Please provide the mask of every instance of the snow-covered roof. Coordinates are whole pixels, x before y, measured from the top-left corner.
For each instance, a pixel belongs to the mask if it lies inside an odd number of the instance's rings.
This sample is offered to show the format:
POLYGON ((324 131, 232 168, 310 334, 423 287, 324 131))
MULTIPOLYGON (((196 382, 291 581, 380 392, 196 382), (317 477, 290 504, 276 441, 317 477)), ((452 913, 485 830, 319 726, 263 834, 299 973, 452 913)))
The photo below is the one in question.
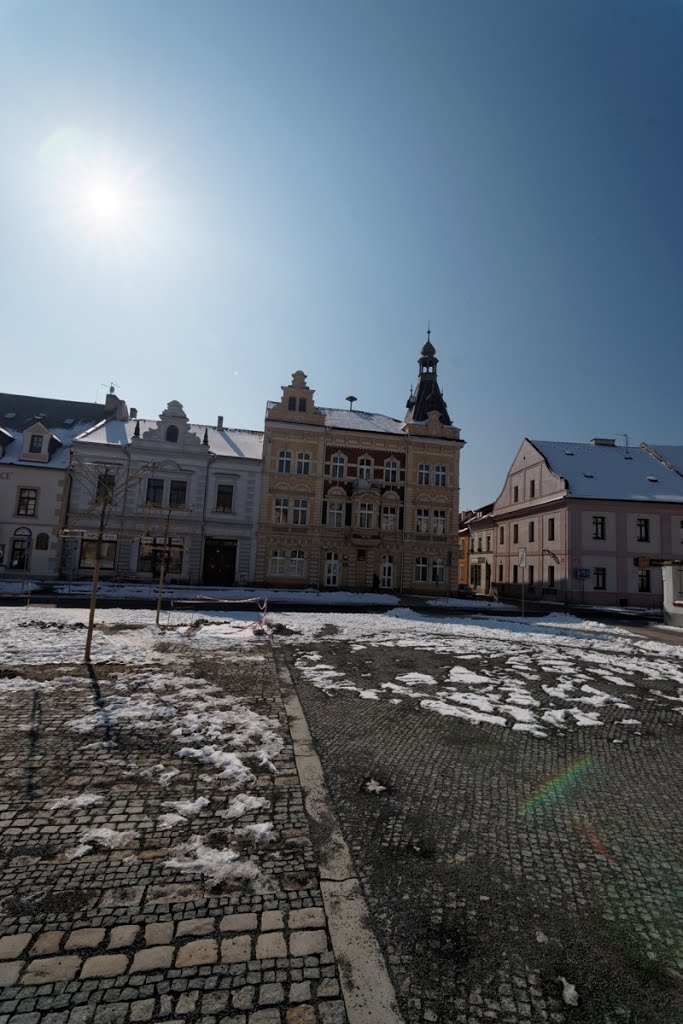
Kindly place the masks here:
POLYGON ((318 409, 325 417, 325 423, 326 427, 350 430, 359 430, 384 433, 399 434, 403 433, 403 422, 379 413, 366 412, 359 410, 349 410, 325 408, 318 409))
MULTIPOLYGON (((202 441, 206 431, 208 439, 208 448, 212 454, 230 457, 260 460, 262 456, 263 433, 256 431, 192 424, 188 424, 189 432, 202 441)), ((131 444, 137 423, 139 423, 140 434, 144 435, 146 431, 158 429, 158 420, 140 420, 112 421, 102 423, 84 433, 78 440, 91 443, 115 445, 125 447, 131 444)))
POLYGON ((644 442, 643 444, 659 459, 663 462, 666 463, 679 474, 683 475, 683 445, 666 445, 644 442))
POLYGON ((90 426, 102 420, 108 413, 105 405, 6 393, 0 393, 0 427, 2 431, 0 452, 5 451, 0 458, 0 463, 62 470, 68 466, 70 446, 76 437, 90 426), (23 447, 23 433, 39 424, 50 433, 50 457, 48 462, 20 458, 23 447))
POLYGON ((530 442, 546 460, 552 472, 567 480, 569 496, 581 498, 666 502, 683 502, 683 477, 674 472, 644 449, 611 445, 531 440, 530 442))

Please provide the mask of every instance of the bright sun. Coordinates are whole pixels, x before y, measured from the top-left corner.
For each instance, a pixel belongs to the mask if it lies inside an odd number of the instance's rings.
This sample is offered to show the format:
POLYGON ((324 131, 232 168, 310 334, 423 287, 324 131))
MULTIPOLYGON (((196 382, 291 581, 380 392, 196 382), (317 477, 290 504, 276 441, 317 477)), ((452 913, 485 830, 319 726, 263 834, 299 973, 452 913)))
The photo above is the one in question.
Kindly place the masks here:
POLYGON ((122 191, 111 185, 104 183, 98 183, 93 185, 86 191, 85 198, 86 211, 90 220, 95 224, 99 224, 103 226, 122 226, 126 216, 126 199, 122 191))

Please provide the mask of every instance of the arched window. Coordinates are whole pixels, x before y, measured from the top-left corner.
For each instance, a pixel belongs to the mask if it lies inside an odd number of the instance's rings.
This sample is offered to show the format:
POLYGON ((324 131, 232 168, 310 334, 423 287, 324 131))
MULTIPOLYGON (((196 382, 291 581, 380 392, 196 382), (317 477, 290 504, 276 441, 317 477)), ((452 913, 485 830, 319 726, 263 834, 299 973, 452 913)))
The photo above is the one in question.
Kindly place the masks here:
POLYGON ((294 550, 290 552, 289 571, 289 575, 295 577, 303 577, 305 572, 305 552, 302 550, 294 550))
POLYGON ((270 574, 276 576, 285 574, 286 566, 286 551, 276 549, 272 551, 270 559, 270 574))
POLYGON ((12 538, 12 545, 10 555, 10 568, 21 571, 29 569, 29 561, 31 542, 31 531, 27 528, 21 527, 16 530, 12 538))
POLYGON ((292 455, 290 451, 283 450, 278 453, 278 460, 277 473, 290 473, 291 469, 292 455))
POLYGON ((42 532, 37 535, 35 545, 35 550, 48 550, 49 546, 49 534, 42 532))
POLYGON ((177 442, 179 436, 178 427, 174 425, 169 425, 166 430, 166 440, 169 442, 177 442))

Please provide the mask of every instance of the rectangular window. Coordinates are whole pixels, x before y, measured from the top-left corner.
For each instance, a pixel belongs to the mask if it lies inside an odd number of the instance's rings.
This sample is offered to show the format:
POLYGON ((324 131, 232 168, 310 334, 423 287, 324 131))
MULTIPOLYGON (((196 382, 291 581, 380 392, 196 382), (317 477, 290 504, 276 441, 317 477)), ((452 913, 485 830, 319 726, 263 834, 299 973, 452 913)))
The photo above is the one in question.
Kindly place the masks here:
POLYGON ((331 476, 334 478, 341 479, 345 477, 346 469, 346 460, 344 456, 340 455, 334 455, 331 460, 331 476))
POLYGON ((180 573, 182 569, 183 541, 177 538, 169 538, 165 545, 163 538, 143 538, 140 543, 138 562, 138 570, 142 572, 151 572, 154 576, 159 576, 165 554, 166 561, 164 573, 180 573))
POLYGON ((31 453, 41 453, 43 448, 43 436, 38 434, 32 434, 30 437, 30 444, 29 449, 31 453))
POLYGON ((535 495, 535 480, 532 479, 530 482, 530 498, 534 499, 535 495))
POLYGON ((518 565, 513 563, 512 570, 512 580, 513 584, 518 584, 518 565))
POLYGON ((384 481, 387 483, 396 483, 398 479, 398 462, 391 460, 385 463, 384 468, 384 481))
POLYGON ((186 501, 187 487, 187 482, 185 481, 172 480, 170 484, 169 499, 169 506, 177 508, 185 505, 186 501))
POLYGON ((370 529, 373 525, 373 504, 369 502, 364 502, 360 504, 360 511, 359 524, 361 529, 370 529))
POLYGON ((432 582, 439 584, 445 582, 445 563, 443 559, 434 559, 432 563, 432 582))
MULTIPOLYGON (((79 563, 79 568, 93 568, 95 564, 97 545, 97 540, 84 540, 81 544, 79 563)), ((101 545, 101 553, 100 566, 104 569, 115 569, 116 549, 117 545, 116 541, 107 542, 103 541, 101 545)))
POLYGON ((650 538, 650 520, 646 518, 637 518, 637 538, 638 542, 649 542, 650 538))
POLYGON ((395 531, 397 526, 397 510, 395 506, 382 506, 382 529, 388 531, 395 531))
POLYGON ((219 484, 217 488, 216 501, 216 511, 222 513, 231 513, 233 508, 233 501, 234 489, 233 485, 225 484, 219 484))
POLYGON ((504 543, 504 528, 502 525, 499 529, 499 543, 502 544, 504 543))
POLYGON ((548 565, 548 584, 551 588, 555 586, 555 565, 548 565))
POLYGON ((429 529, 429 509, 419 508, 416 511, 416 531, 419 533, 427 533, 429 529))
POLYGON ((296 411, 296 398, 291 396, 288 400, 288 410, 291 411, 296 411))
POLYGON ((115 474, 106 472, 98 473, 96 492, 96 502, 99 504, 111 504, 113 500, 113 496, 116 479, 115 474))
POLYGON ((487 552, 491 552, 491 546, 492 542, 491 535, 487 533, 486 538, 486 550, 487 552))
POLYGON ((592 519, 593 531, 592 535, 593 539, 604 540, 606 531, 605 529, 606 519, 604 516, 593 516, 592 519))
POLYGON ((446 531, 446 510, 437 509, 432 511, 432 533, 440 535, 445 535, 446 531))
POLYGON ((282 524, 289 522, 289 499, 285 498, 276 498, 274 504, 274 522, 282 524))
POLYGON ((443 465, 436 465, 434 471, 434 482, 436 486, 446 486, 447 480, 447 468, 443 465))
POLYGON ((513 527, 513 544, 518 544, 519 534, 518 524, 514 524, 513 527))
POLYGON ((282 550, 274 550, 271 555, 270 560, 270 574, 276 576, 281 575, 285 575, 286 569, 286 553, 282 550))
POLYGON ((373 476, 373 467, 372 460, 366 457, 361 457, 358 461, 358 479, 367 480, 371 480, 373 476))
POLYGON ((292 460, 291 452, 287 450, 281 450, 278 454, 278 462, 277 473, 291 473, 291 458, 292 460))
POLYGON ((555 518, 549 518, 547 524, 547 532, 548 540, 552 542, 555 538, 555 518))
POLYGON ((513 503, 517 503, 519 499, 519 489, 517 485, 516 484, 513 488, 513 503))
POLYGON ((303 452, 299 452, 297 455, 297 469, 296 471, 298 475, 309 475, 310 473, 311 457, 309 453, 303 452))
POLYGON ((427 464, 419 464, 418 467, 418 484, 424 485, 428 485, 430 482, 430 466, 427 464))
POLYGON ((327 525, 334 528, 339 528, 343 526, 343 503, 335 502, 333 503, 328 503, 327 520, 327 525))
POLYGON ((534 578, 535 574, 533 565, 529 565, 527 569, 527 581, 529 586, 534 586, 534 578))
POLYGON ((650 569, 642 569, 638 571, 638 589, 639 593, 650 593, 651 589, 651 573, 650 569))
POLYGON ((34 488, 20 488, 18 493, 17 512, 17 516, 35 516, 37 507, 37 498, 38 490, 34 488))
POLYGON ((418 557, 415 562, 415 582, 427 582, 428 576, 428 560, 424 557, 418 557))
POLYGON ((164 482, 162 479, 154 478, 150 478, 147 483, 146 502, 153 505, 161 506, 163 501, 163 492, 164 482))
POLYGON ((306 525, 308 517, 308 499, 294 499, 292 505, 292 525, 306 525))
POLYGON ((504 571, 504 567, 502 563, 500 563, 498 567, 498 582, 501 583, 503 582, 504 571))
POLYGON ((303 398, 299 399, 298 407, 300 412, 306 412, 307 408, 307 399, 303 398))
POLYGON ((606 590, 606 568, 598 567, 593 569, 594 577, 594 590, 606 590))
POLYGON ((529 542, 533 542, 535 538, 535 524, 533 521, 528 523, 528 538, 529 542))

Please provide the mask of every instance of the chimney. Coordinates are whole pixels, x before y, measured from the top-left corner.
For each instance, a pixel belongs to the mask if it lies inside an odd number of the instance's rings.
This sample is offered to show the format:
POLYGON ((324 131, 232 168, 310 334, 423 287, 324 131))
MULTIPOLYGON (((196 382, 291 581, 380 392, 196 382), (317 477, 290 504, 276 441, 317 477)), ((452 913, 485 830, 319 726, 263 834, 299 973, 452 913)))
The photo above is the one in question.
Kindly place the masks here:
POLYGON ((595 446, 604 446, 615 447, 615 439, 609 438, 594 438, 589 442, 595 446))
POLYGON ((223 429, 223 417, 224 416, 220 415, 217 418, 217 429, 223 429))
POLYGON ((118 406, 119 401, 112 388, 106 395, 105 404, 105 411, 110 412, 116 410, 118 406))
POLYGON ((137 419, 138 413, 138 412, 137 408, 133 407, 131 407, 130 412, 130 418, 133 419, 137 419))

